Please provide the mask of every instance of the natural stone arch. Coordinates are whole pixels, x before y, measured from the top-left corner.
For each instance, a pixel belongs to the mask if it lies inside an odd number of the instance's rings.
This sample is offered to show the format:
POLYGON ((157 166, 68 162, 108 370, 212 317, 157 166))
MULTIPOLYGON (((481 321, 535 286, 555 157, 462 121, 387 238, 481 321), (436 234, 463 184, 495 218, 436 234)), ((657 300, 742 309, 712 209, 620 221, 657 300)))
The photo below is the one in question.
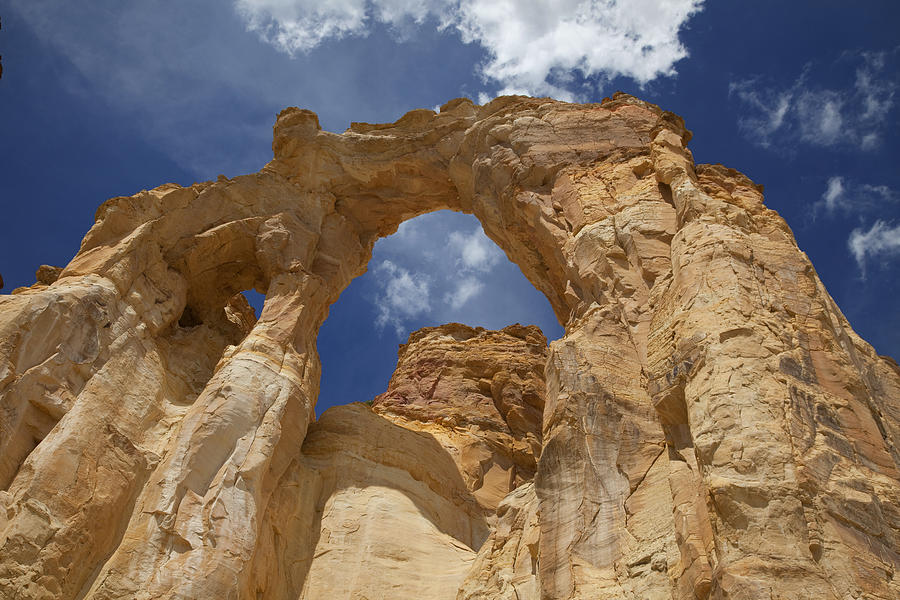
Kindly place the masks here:
POLYGON ((627 95, 596 105, 571 105, 543 99, 502 98, 480 108, 461 98, 440 111, 416 110, 390 125, 355 124, 342 136, 320 131, 315 114, 293 108, 282 112, 274 128, 274 160, 259 173, 185 188, 171 185, 105 203, 78 253, 55 284, 18 294, 2 304, 0 390, 7 409, 0 425, 9 446, 29 407, 47 403, 39 382, 53 380, 56 415, 68 426, 54 427, 23 463, 22 452, 5 454, 7 539, 36 550, 11 552, 3 563, 4 577, 36 598, 24 582, 39 580, 62 597, 251 597, 266 573, 250 571, 267 502, 306 432, 319 382, 315 336, 329 306, 367 263, 374 243, 412 216, 444 208, 475 214, 485 231, 548 299, 567 333, 551 347, 542 453, 535 482, 540 510, 540 584, 545 598, 632 594, 666 597, 752 594, 784 584, 814 596, 833 597, 844 581, 863 581, 848 557, 880 569, 893 541, 864 552, 830 522, 822 498, 835 492, 826 473, 784 474, 807 460, 794 425, 811 426, 810 397, 828 393, 850 404, 849 438, 863 444, 863 456, 833 451, 861 483, 878 474, 878 496, 896 496, 898 406, 884 401, 900 389, 899 377, 848 327, 780 218, 763 206, 760 190, 740 174, 717 166, 695 166, 685 146, 690 136, 679 118, 627 95), (267 293, 264 310, 250 332, 225 304, 248 286, 267 293), (723 416, 736 401, 763 433, 723 416), (126 515, 116 528, 95 529, 90 523, 112 512, 126 515), (83 481, 111 480, 100 497, 88 496, 83 481), (58 323, 75 315, 84 327, 71 336, 58 323), (192 372, 178 370, 186 352, 201 366, 192 372), (748 341, 764 353, 746 356, 748 341), (771 528, 773 509, 781 525, 771 528))

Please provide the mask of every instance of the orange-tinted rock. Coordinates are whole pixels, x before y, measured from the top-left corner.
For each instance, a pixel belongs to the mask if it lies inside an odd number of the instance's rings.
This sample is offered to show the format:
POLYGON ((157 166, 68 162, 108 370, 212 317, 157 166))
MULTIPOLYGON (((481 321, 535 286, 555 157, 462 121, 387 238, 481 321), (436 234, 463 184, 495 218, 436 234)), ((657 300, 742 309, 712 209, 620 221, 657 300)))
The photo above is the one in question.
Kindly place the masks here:
POLYGON ((515 487, 533 478, 541 446, 541 429, 544 400, 544 367, 548 353, 545 338, 537 327, 513 325, 499 331, 487 331, 458 324, 449 324, 438 327, 422 329, 411 334, 409 342, 400 348, 398 364, 386 392, 374 399, 374 411, 398 423, 407 423, 416 428, 426 428, 452 452, 469 487, 484 504, 492 509, 515 487))
POLYGON ((50 285, 55 282, 56 282, 62 272, 62 268, 49 265, 41 265, 36 272, 35 276, 38 283, 46 285, 50 285))

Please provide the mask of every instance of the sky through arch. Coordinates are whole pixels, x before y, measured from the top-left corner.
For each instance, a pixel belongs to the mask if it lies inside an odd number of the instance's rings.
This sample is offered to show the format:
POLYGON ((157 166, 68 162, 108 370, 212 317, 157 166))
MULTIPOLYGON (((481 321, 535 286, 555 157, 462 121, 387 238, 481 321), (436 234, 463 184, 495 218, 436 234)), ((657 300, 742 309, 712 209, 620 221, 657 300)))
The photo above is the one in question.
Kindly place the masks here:
POLYGON ((385 390, 396 363, 398 345, 406 342, 409 334, 419 328, 453 322, 490 329, 499 329, 513 323, 538 325, 550 341, 563 334, 548 300, 524 277, 517 265, 508 260, 502 250, 484 234, 481 224, 474 216, 445 210, 422 215, 404 222, 395 234, 377 241, 366 273, 354 280, 331 307, 328 318, 319 331, 318 346, 322 368, 321 386, 316 410, 319 415, 330 406, 368 400, 385 390))

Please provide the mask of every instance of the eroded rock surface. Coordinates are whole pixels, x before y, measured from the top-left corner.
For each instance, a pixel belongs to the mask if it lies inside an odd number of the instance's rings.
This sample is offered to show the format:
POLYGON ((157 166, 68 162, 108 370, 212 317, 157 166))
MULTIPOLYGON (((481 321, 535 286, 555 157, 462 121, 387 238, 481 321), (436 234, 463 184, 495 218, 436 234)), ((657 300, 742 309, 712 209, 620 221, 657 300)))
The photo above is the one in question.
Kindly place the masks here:
MULTIPOLYGON (((272 161, 258 173, 183 187, 171 184, 103 203, 75 258, 64 268, 0 301, 0 597, 29 599, 296 598, 348 560, 363 563, 371 598, 392 597, 392 571, 416 578, 380 555, 362 555, 349 530, 362 531, 397 556, 395 522, 413 519, 419 554, 433 556, 434 579, 419 576, 416 597, 444 597, 452 580, 461 598, 897 598, 900 594, 900 368, 855 335, 781 218, 764 205, 761 189, 739 172, 717 165, 694 165, 681 118, 621 93, 599 104, 577 105, 542 99, 503 97, 479 107, 462 98, 384 125, 355 124, 341 135, 321 131, 313 112, 287 108, 275 122, 272 161), (541 435, 534 426, 534 377, 501 366, 484 368, 468 362, 467 345, 482 337, 503 363, 503 335, 529 341, 514 332, 428 333, 408 345, 391 388, 376 403, 376 410, 344 408, 309 429, 320 380, 315 338, 329 306, 366 267, 374 243, 412 216, 439 209, 470 212, 551 304, 566 333, 546 351, 541 435), (237 293, 251 287, 267 295, 258 321, 237 293), (426 372, 427 356, 437 346, 447 375, 426 372), (418 478, 404 462, 426 438, 418 478), (443 405, 439 411, 421 391, 431 384, 443 405), (372 450, 368 432, 398 453, 372 450)), ((349 582, 331 597, 353 597, 349 582)))
MULTIPOLYGON (((500 585, 499 575, 484 583, 481 552, 502 542, 515 563, 515 552, 505 536, 519 533, 518 522, 506 524, 522 503, 514 499, 527 497, 533 513, 536 503, 531 482, 539 452, 544 386, 543 368, 548 352, 545 339, 537 327, 514 325, 497 332, 452 324, 415 331, 400 349, 398 365, 387 391, 369 406, 358 404, 329 408, 311 428, 271 502, 262 529, 265 534, 254 559, 257 564, 278 563, 285 552, 295 558, 288 576, 256 581, 256 595, 307 599, 358 598, 437 598, 453 600, 464 583, 470 588, 500 585), (307 496, 298 504, 293 488, 302 488, 307 496), (276 539, 293 546, 276 547, 276 539)), ((537 527, 532 513, 530 538, 536 543, 537 527)), ((496 568, 508 569, 504 560, 487 559, 496 568)), ((532 576, 529 589, 536 590, 536 579, 532 576)))
POLYGON ((548 353, 546 339, 537 327, 513 325, 499 331, 487 331, 458 324, 450 324, 439 327, 423 329, 413 333, 408 342, 400 348, 398 365, 385 393, 374 399, 374 411, 397 423, 429 432, 446 448, 456 462, 468 488, 485 508, 494 510, 506 495, 521 484, 533 479, 541 448, 541 430, 545 388, 544 369, 548 353))

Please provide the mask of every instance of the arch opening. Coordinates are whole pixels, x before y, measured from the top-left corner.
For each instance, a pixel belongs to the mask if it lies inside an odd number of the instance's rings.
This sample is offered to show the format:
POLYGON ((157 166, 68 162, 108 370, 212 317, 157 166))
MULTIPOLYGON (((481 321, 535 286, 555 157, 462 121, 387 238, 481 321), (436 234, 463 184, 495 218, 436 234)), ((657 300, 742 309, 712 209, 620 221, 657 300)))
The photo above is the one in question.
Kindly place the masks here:
POLYGON ((286 499, 275 498, 261 530, 283 529, 281 507, 289 504, 291 489, 314 489, 312 517, 298 522, 304 546, 271 546, 281 556, 316 556, 325 558, 300 560, 290 594, 327 589, 329 595, 355 591, 358 581, 334 582, 332 573, 352 567, 359 573, 393 572, 391 589, 409 589, 415 597, 435 596, 438 590, 457 589, 492 531, 490 517, 515 489, 530 508, 536 506, 534 482, 541 446, 549 339, 565 334, 550 301, 485 233, 480 219, 462 212, 439 210, 404 219, 396 232, 364 247, 356 278, 327 300, 326 319, 311 332, 317 348, 318 398, 301 449, 292 448, 295 468, 275 486, 286 499), (423 564, 434 565, 427 578, 416 577, 423 564), (367 552, 369 545, 378 545, 379 553, 367 552), (397 539, 396 530, 409 534, 397 539))
POLYGON ((248 289, 241 292, 249 304, 253 309, 257 319, 260 317, 265 300, 265 294, 261 293, 254 289, 248 289))
POLYGON ((328 317, 319 330, 317 341, 322 373, 316 412, 320 415, 329 407, 356 401, 368 401, 384 391, 396 365, 398 344, 406 343, 408 335, 417 329, 457 322, 473 327, 498 330, 515 323, 538 325, 549 341, 561 337, 563 332, 547 299, 484 233, 481 223, 474 216, 448 210, 440 210, 405 220, 393 235, 380 239, 375 245, 365 273, 353 281, 330 307, 328 317))

